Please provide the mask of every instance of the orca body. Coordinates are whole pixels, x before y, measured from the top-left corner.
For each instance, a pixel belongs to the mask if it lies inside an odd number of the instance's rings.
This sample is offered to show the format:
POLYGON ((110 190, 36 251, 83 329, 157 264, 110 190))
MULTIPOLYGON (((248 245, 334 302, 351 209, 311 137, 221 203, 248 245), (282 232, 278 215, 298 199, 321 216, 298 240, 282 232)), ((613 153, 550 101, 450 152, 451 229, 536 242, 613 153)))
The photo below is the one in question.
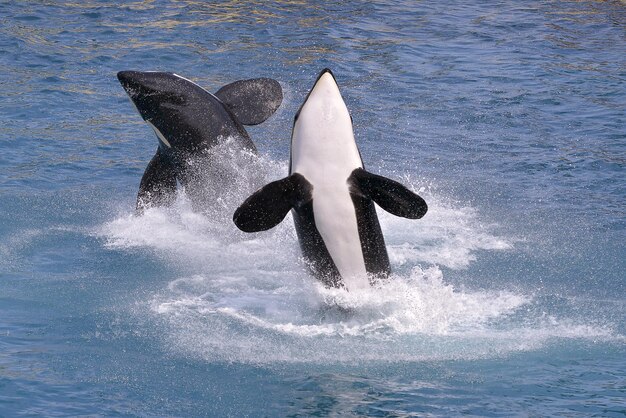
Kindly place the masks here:
POLYGON ((304 258, 315 276, 328 286, 346 288, 350 290, 368 287, 373 278, 387 276, 390 272, 389 260, 374 203, 393 214, 412 219, 422 218, 428 209, 423 199, 395 181, 365 171, 354 137, 351 117, 343 100, 332 72, 326 68, 321 73, 294 119, 291 143, 290 174, 287 178, 270 183, 249 197, 236 211, 233 218, 236 225, 246 233, 266 230, 278 224, 291 209, 304 258))
POLYGON ((243 125, 255 125, 264 121, 274 113, 282 102, 282 89, 277 81, 266 78, 242 80, 229 84, 212 94, 196 84, 176 74, 167 72, 152 72, 122 71, 116 75, 142 117, 154 130, 159 141, 156 153, 150 162, 141 180, 136 207, 139 213, 149 207, 169 204, 175 199, 177 184, 182 185, 190 199, 194 209, 202 209, 208 199, 214 199, 228 184, 227 174, 210 172, 220 170, 219 160, 224 157, 225 151, 236 150, 255 153, 256 149, 243 125))

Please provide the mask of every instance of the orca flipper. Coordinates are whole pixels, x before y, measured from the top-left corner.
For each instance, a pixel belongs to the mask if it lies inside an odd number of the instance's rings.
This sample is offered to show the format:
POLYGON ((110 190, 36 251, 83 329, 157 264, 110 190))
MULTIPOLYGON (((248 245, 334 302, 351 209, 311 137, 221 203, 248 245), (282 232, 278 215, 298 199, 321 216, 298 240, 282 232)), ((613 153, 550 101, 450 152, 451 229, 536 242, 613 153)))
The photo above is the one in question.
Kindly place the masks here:
POLYGON ((148 165, 141 180, 136 205, 136 211, 139 215, 146 209, 156 206, 166 206, 171 204, 175 198, 177 183, 174 167, 163 155, 158 147, 157 152, 148 165))
POLYGON ((301 174, 295 173, 287 177, 268 184, 249 197, 244 202, 235 212, 233 216, 233 220, 236 226, 241 230, 245 232, 257 232, 267 230, 279 224, 291 209, 309 201, 311 197, 312 186, 301 174))
POLYGON ((388 178, 370 173, 361 168, 357 168, 352 173, 349 179, 352 191, 358 191, 369 197, 383 209, 388 212, 394 215, 411 219, 418 219, 422 217, 426 214, 428 208, 426 202, 419 196, 401 184, 388 178))
POLYGON ((277 110, 281 103, 283 98, 282 88, 277 81, 269 78, 254 78, 256 79, 240 80, 224 86, 219 90, 215 94, 233 113, 242 124, 247 125, 256 125, 262 123, 267 119, 277 110))

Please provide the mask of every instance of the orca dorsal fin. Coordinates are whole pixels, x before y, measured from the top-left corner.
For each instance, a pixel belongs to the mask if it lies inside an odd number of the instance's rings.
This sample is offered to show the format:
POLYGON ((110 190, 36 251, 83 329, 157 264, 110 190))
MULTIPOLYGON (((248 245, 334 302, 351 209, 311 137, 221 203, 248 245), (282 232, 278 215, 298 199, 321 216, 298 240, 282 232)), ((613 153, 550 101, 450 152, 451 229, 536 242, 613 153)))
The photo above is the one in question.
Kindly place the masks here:
POLYGON ((356 188, 360 192, 370 198, 384 210, 394 215, 411 219, 418 219, 422 217, 426 214, 428 208, 425 200, 401 184, 388 178, 370 173, 360 167, 353 171, 348 180, 352 188, 356 188))
POLYGON ((256 232, 268 230, 279 224, 291 209, 311 199, 312 186, 301 174, 295 173, 287 177, 268 184, 247 198, 243 203, 235 212, 233 216, 233 220, 236 226, 241 230, 245 232, 256 232))
POLYGON ((177 185, 176 170, 166 157, 165 158, 158 147, 157 152, 148 165, 141 179, 136 205, 136 214, 142 214, 145 209, 157 206, 166 206, 171 204, 175 198, 177 185))
POLYGON ((215 93, 215 94, 233 113, 242 124, 247 125, 256 125, 262 123, 272 115, 278 108, 282 102, 283 97, 281 85, 275 80, 268 78, 254 78, 256 79, 240 80, 224 86, 215 93))

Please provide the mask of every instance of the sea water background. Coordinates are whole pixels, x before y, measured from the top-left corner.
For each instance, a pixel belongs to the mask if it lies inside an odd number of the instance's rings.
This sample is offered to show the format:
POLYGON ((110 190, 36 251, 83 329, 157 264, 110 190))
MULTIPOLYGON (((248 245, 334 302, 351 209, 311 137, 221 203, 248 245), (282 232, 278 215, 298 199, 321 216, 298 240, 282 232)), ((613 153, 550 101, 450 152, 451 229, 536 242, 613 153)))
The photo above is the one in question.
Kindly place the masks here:
POLYGON ((300 1, 210 3, 186 1, 88 2, 52 1, 0 2, 0 415, 274 416, 279 415, 513 415, 624 416, 626 412, 625 242, 626 86, 626 4, 614 1, 437 2, 375 1, 328 3, 300 1), (248 236, 235 230, 229 220, 232 209, 255 187, 286 175, 292 118, 320 69, 333 68, 354 119, 357 140, 368 169, 401 180, 425 197, 431 210, 420 222, 398 219, 378 210, 395 274, 391 282, 361 293, 323 289, 303 268, 290 218, 271 232, 248 236), (141 120, 114 76, 124 69, 174 71, 213 91, 237 79, 265 76, 281 80, 286 100, 270 121, 248 129, 262 154, 209 214, 192 213, 183 193, 172 210, 150 210, 143 218, 132 215, 139 179, 157 145, 152 131, 141 120))

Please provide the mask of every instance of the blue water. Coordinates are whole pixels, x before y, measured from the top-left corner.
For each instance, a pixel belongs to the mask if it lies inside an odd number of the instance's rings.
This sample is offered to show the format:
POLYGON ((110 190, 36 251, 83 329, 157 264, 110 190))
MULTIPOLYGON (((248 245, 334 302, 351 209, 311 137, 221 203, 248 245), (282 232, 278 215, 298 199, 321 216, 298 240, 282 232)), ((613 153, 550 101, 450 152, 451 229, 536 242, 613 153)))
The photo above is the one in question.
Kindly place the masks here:
MULTIPOLYGON (((0 2, 0 416, 30 415, 219 416, 455 416, 626 416, 626 5, 618 1, 420 2, 402 0, 328 3, 299 1, 249 2, 136 1, 119 3, 91 0, 80 2, 0 2), (234 80, 264 76, 280 80, 286 97, 279 111, 265 123, 248 129, 262 156, 250 169, 259 185, 286 175, 292 118, 321 68, 332 67, 353 117, 358 144, 368 170, 399 179, 426 198, 430 213, 417 222, 379 212, 394 272, 393 281, 360 293, 325 289, 306 273, 290 219, 270 232, 248 236, 233 229, 230 209, 208 214, 193 213, 183 192, 172 209, 151 209, 141 218, 132 214, 139 180, 157 145, 156 137, 136 112, 114 75, 121 69, 174 71, 213 91, 234 80)), ((225 190, 230 202, 244 200, 247 190, 225 190)))

